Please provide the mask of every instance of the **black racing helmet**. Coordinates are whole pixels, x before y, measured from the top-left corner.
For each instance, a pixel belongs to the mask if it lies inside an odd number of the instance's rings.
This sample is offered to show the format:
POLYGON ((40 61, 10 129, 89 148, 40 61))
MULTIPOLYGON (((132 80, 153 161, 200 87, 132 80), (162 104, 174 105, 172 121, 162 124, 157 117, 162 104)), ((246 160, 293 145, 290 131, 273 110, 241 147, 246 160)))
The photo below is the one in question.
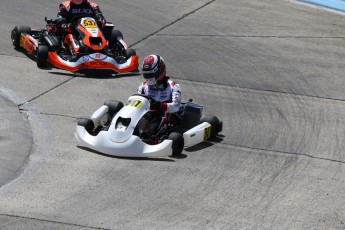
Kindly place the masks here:
POLYGON ((164 60, 161 56, 156 54, 153 54, 146 57, 145 58, 143 62, 142 69, 143 76, 145 80, 148 84, 149 85, 161 84, 161 80, 165 77, 166 73, 166 66, 164 60))

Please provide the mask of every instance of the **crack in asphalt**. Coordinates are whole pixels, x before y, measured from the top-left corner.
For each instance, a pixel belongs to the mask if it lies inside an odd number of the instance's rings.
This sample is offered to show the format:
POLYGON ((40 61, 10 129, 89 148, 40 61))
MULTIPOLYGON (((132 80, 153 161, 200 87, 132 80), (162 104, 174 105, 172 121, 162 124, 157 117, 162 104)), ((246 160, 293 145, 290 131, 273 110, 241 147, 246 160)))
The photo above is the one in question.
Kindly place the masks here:
POLYGON ((40 94, 25 102, 21 103, 17 105, 20 108, 18 109, 22 109, 20 107, 24 105, 31 102, 36 99, 46 94, 59 87, 65 84, 75 78, 72 77, 68 79, 53 87, 48 90, 47 90, 40 94))
POLYGON ((92 227, 85 225, 76 224, 63 222, 57 221, 47 220, 35 218, 22 216, 16 215, 4 214, 0 214, 0 216, 11 217, 20 218, 30 220, 32 220, 44 222, 57 224, 61 224, 71 226, 86 228, 102 230, 109 230, 111 229, 96 227, 92 227))
POLYGON ((265 152, 280 153, 280 154, 291 155, 302 156, 313 159, 326 161, 338 163, 345 164, 345 161, 337 160, 332 159, 328 158, 313 156, 309 154, 293 152, 289 152, 277 150, 273 150, 261 148, 250 147, 242 145, 233 144, 229 143, 217 143, 217 145, 221 145, 229 147, 233 147, 237 148, 253 150, 265 152))
POLYGON ((212 3, 216 1, 217 0, 211 0, 203 5, 191 11, 190 12, 183 15, 179 18, 178 18, 170 23, 162 27, 156 31, 150 34, 138 41, 129 46, 130 47, 132 47, 138 44, 155 35, 161 31, 174 24, 182 20, 192 14, 207 6, 212 3))
MULTIPOLYGON (((40 115, 53 116, 65 117, 66 118, 79 119, 80 117, 71 116, 69 115, 59 114, 49 113, 39 112, 40 115)), ((19 111, 22 112, 29 112, 29 110, 27 109, 19 108, 19 111)))

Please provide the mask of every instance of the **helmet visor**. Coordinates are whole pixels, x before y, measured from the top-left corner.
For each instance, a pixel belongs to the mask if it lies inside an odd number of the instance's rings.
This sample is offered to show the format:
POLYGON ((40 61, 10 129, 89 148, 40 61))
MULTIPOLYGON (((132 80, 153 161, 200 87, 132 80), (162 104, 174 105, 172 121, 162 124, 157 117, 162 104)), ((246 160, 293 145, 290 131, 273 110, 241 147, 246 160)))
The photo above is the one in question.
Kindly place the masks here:
POLYGON ((149 78, 145 78, 145 80, 147 83, 147 84, 151 86, 156 84, 156 80, 155 77, 151 77, 149 78))

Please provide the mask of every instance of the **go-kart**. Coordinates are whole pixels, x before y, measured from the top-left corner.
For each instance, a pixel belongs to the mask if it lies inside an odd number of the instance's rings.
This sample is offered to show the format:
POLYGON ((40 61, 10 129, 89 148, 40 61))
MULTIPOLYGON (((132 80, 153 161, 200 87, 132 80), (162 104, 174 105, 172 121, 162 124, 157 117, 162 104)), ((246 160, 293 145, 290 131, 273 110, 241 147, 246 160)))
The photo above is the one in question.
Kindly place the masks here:
POLYGON ((47 24, 45 29, 34 30, 27 26, 17 26, 12 30, 11 35, 12 43, 16 49, 22 48, 35 57, 39 68, 45 68, 50 63, 54 67, 73 72, 84 73, 95 72, 102 72, 108 74, 127 73, 125 72, 137 71, 138 67, 138 57, 133 49, 129 49, 124 40, 121 32, 113 29, 114 25, 108 21, 101 30, 93 17, 83 17, 81 18, 73 18, 63 34, 57 30, 58 19, 56 20, 44 18, 47 24))
POLYGON ((190 147, 207 140, 214 139, 222 130, 223 124, 216 116, 202 116, 203 106, 190 101, 182 103, 179 112, 174 114, 166 114, 161 117, 157 131, 145 135, 145 126, 141 125, 145 114, 152 112, 152 104, 156 103, 152 97, 140 94, 130 96, 126 105, 119 101, 111 100, 106 101, 101 107, 92 114, 91 118, 79 118, 76 128, 75 136, 81 147, 85 147, 107 155, 122 157, 158 157, 179 156, 185 147, 190 147))

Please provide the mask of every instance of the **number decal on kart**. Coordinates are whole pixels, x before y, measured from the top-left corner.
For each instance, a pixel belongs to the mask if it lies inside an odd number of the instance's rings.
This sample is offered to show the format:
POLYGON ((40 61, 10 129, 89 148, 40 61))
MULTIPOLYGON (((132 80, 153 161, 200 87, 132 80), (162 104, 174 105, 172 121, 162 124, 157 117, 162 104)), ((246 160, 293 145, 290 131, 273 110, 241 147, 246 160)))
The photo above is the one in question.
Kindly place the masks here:
POLYGON ((25 35, 24 36, 21 32, 20 37, 20 46, 24 48, 26 47, 24 46, 26 38, 25 35))
POLYGON ((140 108, 142 104, 142 101, 134 99, 133 99, 129 101, 127 105, 130 106, 132 106, 136 108, 140 108))
POLYGON ((208 140, 209 138, 210 140, 211 134, 211 125, 210 125, 206 127, 205 126, 204 133, 204 141, 208 140))
POLYGON ((90 20, 86 19, 84 21, 83 19, 82 25, 86 28, 97 28, 97 25, 95 21, 94 20, 90 20))

